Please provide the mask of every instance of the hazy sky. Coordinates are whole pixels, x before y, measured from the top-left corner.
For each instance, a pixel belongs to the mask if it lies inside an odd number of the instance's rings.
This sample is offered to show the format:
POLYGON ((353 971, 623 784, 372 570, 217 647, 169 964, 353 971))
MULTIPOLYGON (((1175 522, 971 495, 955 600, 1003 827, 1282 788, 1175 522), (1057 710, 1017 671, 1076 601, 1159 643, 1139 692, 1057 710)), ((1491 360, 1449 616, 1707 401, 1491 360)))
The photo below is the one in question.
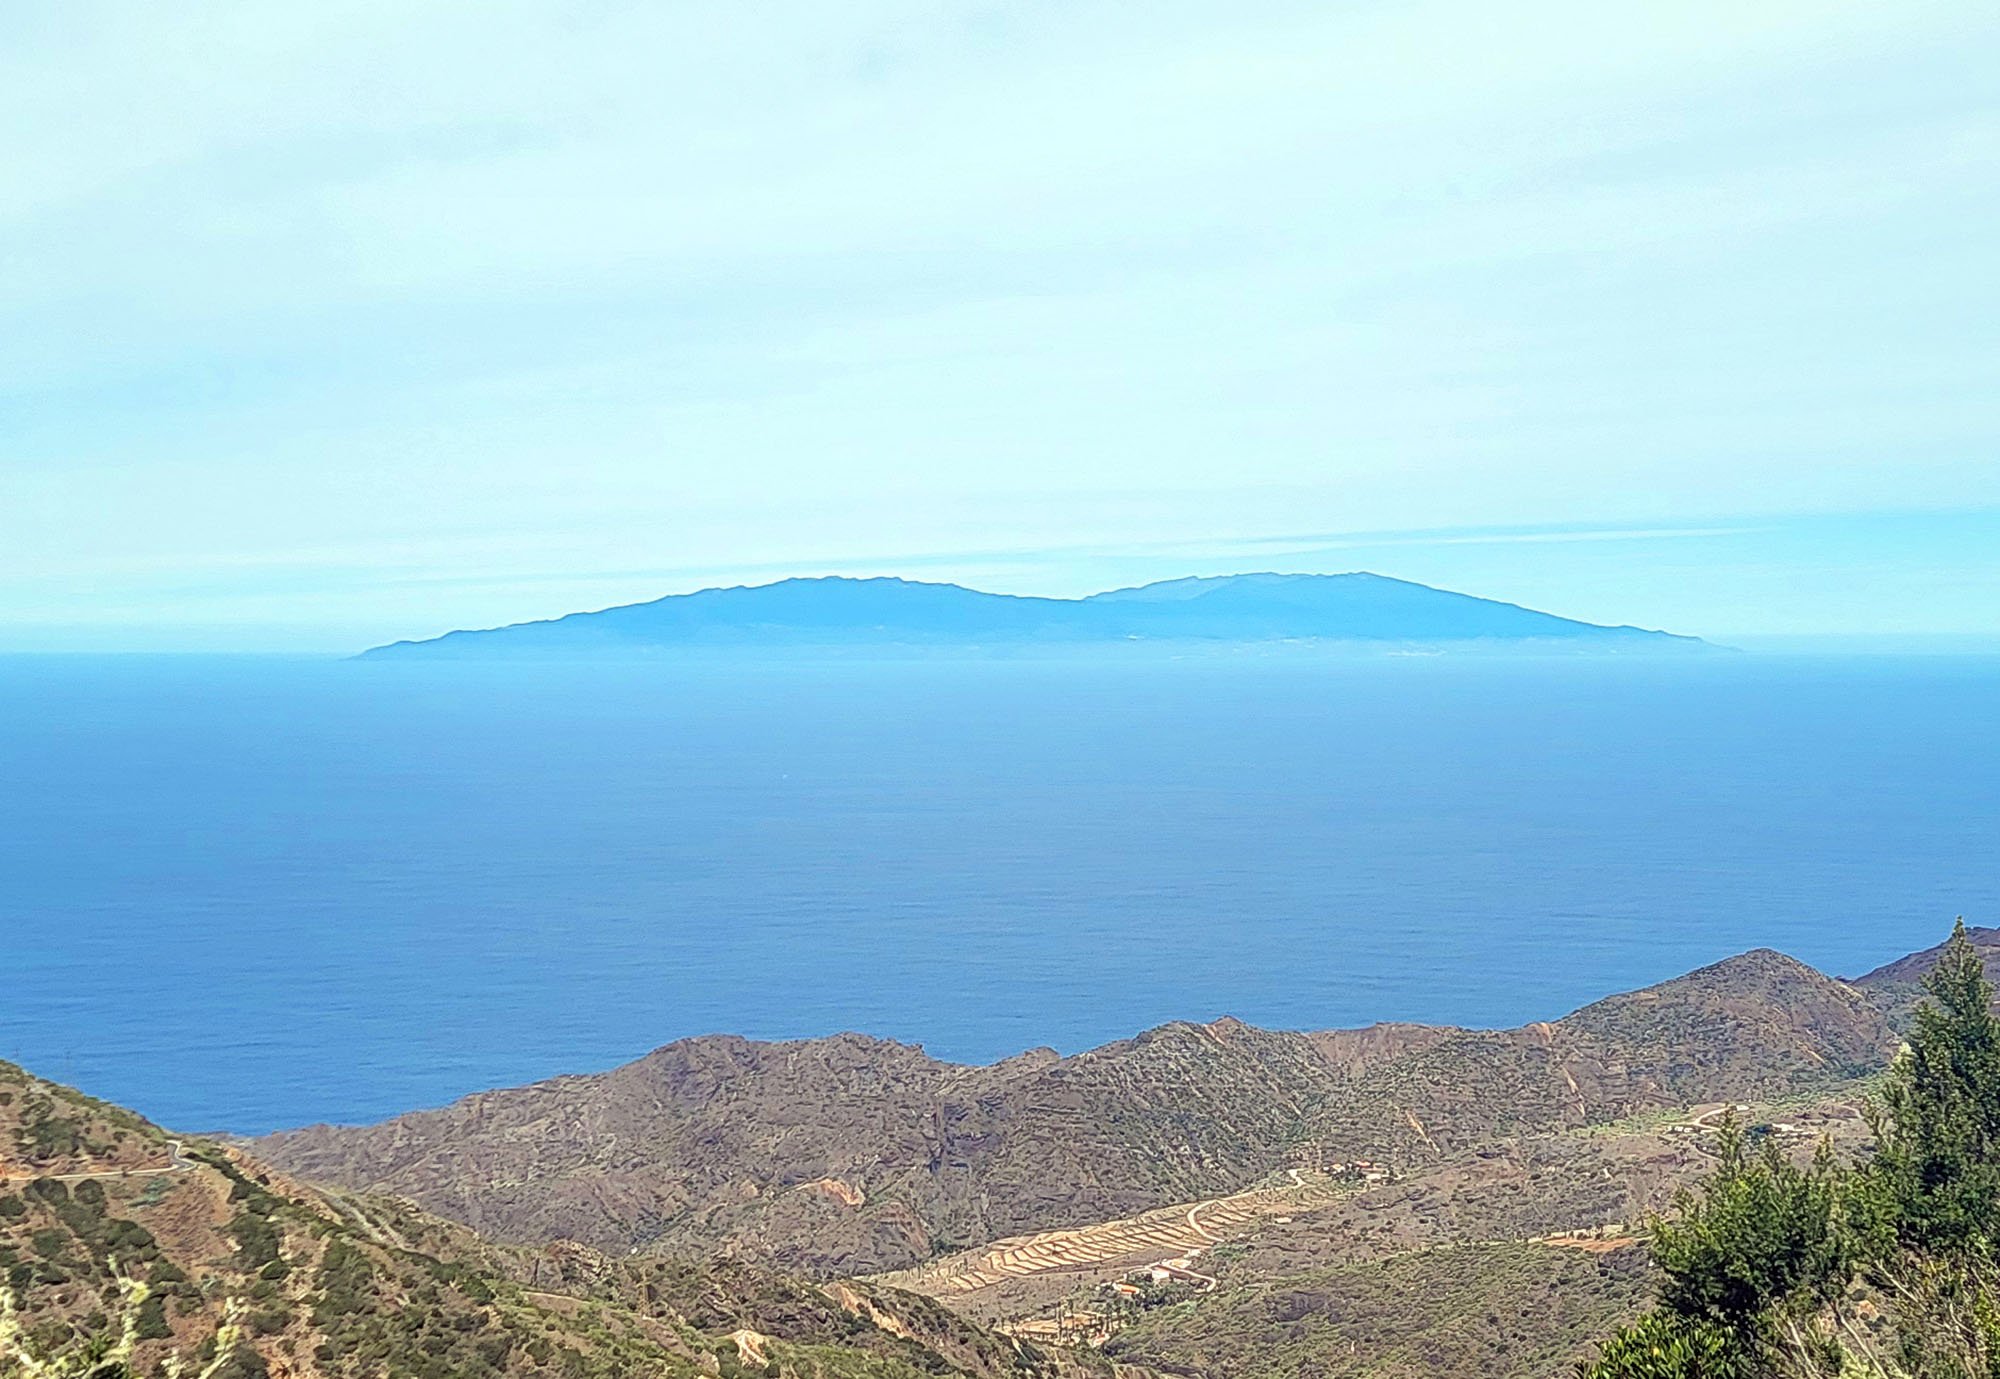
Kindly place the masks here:
POLYGON ((899 572, 1041 593, 1221 569, 1376 569, 1583 616, 1718 634, 2000 630, 2000 5, 1977 3, 1342 3, 1007 0, 1003 3, 327 0, 311 5, 15 0, 0 18, 0 647, 346 647, 789 573, 899 572))

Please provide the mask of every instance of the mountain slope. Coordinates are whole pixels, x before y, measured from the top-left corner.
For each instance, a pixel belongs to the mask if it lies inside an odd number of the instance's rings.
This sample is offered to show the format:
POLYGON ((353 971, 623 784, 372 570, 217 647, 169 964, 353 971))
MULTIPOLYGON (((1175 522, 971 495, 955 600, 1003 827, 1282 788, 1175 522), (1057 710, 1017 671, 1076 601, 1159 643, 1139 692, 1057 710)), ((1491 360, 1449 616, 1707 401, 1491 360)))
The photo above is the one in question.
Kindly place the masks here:
POLYGON ((1109 1343, 1110 1354, 1198 1379, 1432 1379, 1441 1375, 1478 1375, 1485 1379, 1539 1379, 1568 1372, 1590 1341, 1637 1312, 1653 1290, 1642 1251, 1599 1255, 1522 1243, 1497 1243, 1391 1257, 1274 1278, 1239 1277, 1227 1269, 1216 1292, 1193 1307, 1167 1308, 1144 1315, 1109 1343))
POLYGON ((961 1375, 976 1379, 1056 1379, 1101 1368, 1077 1357, 1047 1355, 959 1320, 926 1298, 850 1285, 832 1293, 741 1261, 613 1260, 574 1244, 533 1252, 497 1246, 402 1203, 307 1188, 222 1145, 176 1140, 138 1117, 0 1064, 0 1375, 22 1369, 23 1354, 50 1358, 132 1328, 131 1374, 160 1374, 176 1353, 216 1379, 397 1374, 429 1379, 733 1376, 750 1372, 803 1379, 916 1379, 921 1375, 961 1375))
POLYGON ((819 1274, 882 1272, 1003 1236, 1100 1221, 1235 1190, 1296 1164, 1367 1157, 1414 1165, 1505 1136, 1592 1124, 1700 1100, 1776 1098, 1836 1083, 1881 1065, 1895 1045, 1884 1016, 1856 990, 1775 953, 1757 952, 1518 1031, 1470 1031, 1401 1026, 1317 1033, 1262 1031, 1233 1020, 1169 1026, 1064 1059, 1042 1051, 985 1068, 942 1064, 912 1047, 851 1036, 776 1045, 719 1037, 681 1041, 609 1073, 481 1094, 444 1108, 361 1128, 316 1127, 263 1139, 258 1151, 295 1173, 355 1187, 394 1192, 511 1240, 580 1239, 604 1249, 697 1253, 721 1244, 819 1274))
MULTIPOLYGON (((1853 979, 1852 984, 1883 1012, 1896 1029, 1906 1029, 1917 1002, 1924 996, 1922 982, 1936 964, 1945 946, 1941 944, 1906 956, 1853 979)), ((1971 927, 1966 931, 1990 976, 2000 977, 2000 927, 1971 927)))
POLYGON ((1780 954, 1761 949, 1636 992, 1607 997, 1560 1020, 1509 1031, 1460 1031, 1365 1068, 1355 1080, 1336 1120, 1322 1130, 1322 1145, 1337 1158, 1366 1156, 1408 1161, 1430 1158, 1503 1137, 1615 1121, 1637 1114, 1714 1099, 1777 1099, 1845 1081, 1882 1067, 1896 1044, 1884 1019, 1860 992, 1780 954))
POLYGON ((1167 582, 1073 599, 996 595, 955 586, 887 578, 790 579, 756 587, 719 588, 565 617, 378 647, 365 654, 373 658, 593 657, 717 647, 838 649, 892 646, 1004 646, 1116 644, 1140 641, 1251 643, 1286 640, 1440 643, 1494 641, 1659 649, 1700 646, 1695 639, 1627 627, 1602 626, 1364 572, 1338 575, 1243 575, 1167 582))

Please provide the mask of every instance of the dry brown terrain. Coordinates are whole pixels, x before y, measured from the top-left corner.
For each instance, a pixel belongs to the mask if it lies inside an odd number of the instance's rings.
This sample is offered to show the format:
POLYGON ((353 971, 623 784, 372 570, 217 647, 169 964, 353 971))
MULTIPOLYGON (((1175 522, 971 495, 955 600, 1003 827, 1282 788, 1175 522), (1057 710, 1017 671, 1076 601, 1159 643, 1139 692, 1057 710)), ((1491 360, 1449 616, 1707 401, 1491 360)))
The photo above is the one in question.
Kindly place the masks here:
POLYGON ((1801 1156, 1825 1140, 1850 1155, 1869 1138, 1857 1093, 1740 1108, 1711 1102, 1630 1122, 1526 1137, 1465 1152, 1391 1182, 1340 1183, 1303 1176, 1299 1187, 1271 1186, 1195 1209, 1201 1232, 1189 1229, 1183 1208, 1000 1243, 888 1277, 902 1287, 929 1293, 967 1316, 1038 1341, 1079 1341, 1174 1372, 1224 1375, 1315 1373, 1401 1375, 1410 1348, 1429 1357, 1424 1374, 1539 1376, 1566 1369, 1590 1337, 1637 1312, 1648 1291, 1642 1222, 1710 1171, 1721 1117, 1727 1112, 1801 1156), (1563 1262, 1564 1254, 1599 1261, 1588 1266, 1563 1262), (1161 1283, 1149 1265, 1173 1265, 1161 1283))
POLYGON ((1076 1379, 1111 1368, 1088 1357, 1041 1354, 953 1315, 926 1299, 867 1284, 830 1291, 739 1261, 614 1260, 572 1243, 532 1251, 495 1246, 403 1203, 308 1187, 221 1144, 173 1139, 140 1118, 0 1063, 0 1144, 7 1154, 0 1189, 0 1374, 27 1373, 25 1355, 49 1358, 135 1325, 131 1373, 157 1376, 176 1355, 216 1379, 411 1376, 415 1379, 624 1379, 629 1376, 729 1379, 744 1367, 788 1379, 916 1379, 921 1375, 990 1379, 1076 1379))
POLYGON ((106 1324, 124 1278, 149 1290, 136 1363, 142 1373, 239 1325, 218 1379, 401 1372, 432 1379, 487 1375, 769 1374, 830 1379, 955 1374, 988 1378, 1158 1372, 1226 1379, 1508 1375, 1561 1373, 1590 1338, 1641 1306, 1649 1286, 1640 1222, 1708 1170, 1719 1119, 1728 1112, 1801 1154, 1823 1137, 1847 1153, 1867 1139, 1856 1092, 1892 1053, 1927 953, 1844 984, 1774 953, 1756 952, 1517 1031, 1398 1027, 1292 1034, 1223 1021, 1173 1025, 1069 1058, 1042 1049, 987 1068, 942 1064, 913 1047, 850 1035, 782 1045, 723 1038, 683 1041, 611 1073, 486 1094, 370 1128, 314 1128, 261 1142, 297 1179, 237 1149, 170 1137, 136 1117, 0 1067, 0 1266, 40 1348, 106 1324))
POLYGON ((1213 1244, 1238 1237, 1259 1221, 1311 1210, 1353 1189, 1324 1176, 1292 1170, 1282 1184, 1252 1189, 1224 1197, 1166 1207, 1134 1217, 1004 1239, 981 1248, 935 1259, 917 1267, 878 1276, 884 1284, 939 1297, 976 1293, 1011 1280, 1050 1274, 1096 1275, 1146 1263, 1185 1261, 1213 1244))
POLYGON ((1496 1141, 1599 1124, 1710 1099, 1764 1100, 1832 1086, 1882 1066, 1896 1039, 1865 993, 1772 952, 1753 952, 1650 989, 1602 1000, 1560 1020, 1497 1032, 1397 1026, 1315 1033, 1264 1031, 1233 1020, 1168 1026, 1068 1058, 1042 1050, 986 1068, 942 1064, 913 1047, 853 1036, 772 1045, 725 1037, 682 1041, 608 1073, 489 1093, 366 1128, 317 1127, 260 1140, 256 1152, 299 1174, 353 1188, 396 1193, 499 1238, 530 1243, 568 1237, 619 1253, 635 1250, 701 1255, 723 1246, 826 1277, 892 1271, 1013 1237, 1084 1227, 1238 1192, 1292 1168, 1377 1159, 1409 1172, 1496 1141))

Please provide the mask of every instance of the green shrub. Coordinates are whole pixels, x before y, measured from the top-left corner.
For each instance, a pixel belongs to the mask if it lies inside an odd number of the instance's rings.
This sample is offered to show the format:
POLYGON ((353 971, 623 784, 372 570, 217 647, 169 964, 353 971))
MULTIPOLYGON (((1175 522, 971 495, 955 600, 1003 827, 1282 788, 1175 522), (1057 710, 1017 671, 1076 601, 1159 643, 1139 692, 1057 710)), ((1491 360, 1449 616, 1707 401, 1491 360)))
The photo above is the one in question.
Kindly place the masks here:
POLYGON ((1599 1360, 1577 1365, 1578 1379, 1747 1379, 1754 1373, 1731 1333, 1723 1326, 1655 1309, 1619 1331, 1606 1341, 1599 1360))
POLYGON ((139 1306, 136 1323, 136 1334, 139 1340, 156 1340, 169 1338, 173 1333, 165 1318, 165 1299, 157 1294, 150 1294, 139 1306))
POLYGON ((226 1229, 238 1245, 238 1263, 244 1270, 254 1272, 279 1259, 280 1234, 266 1215, 242 1209, 233 1218, 226 1229))

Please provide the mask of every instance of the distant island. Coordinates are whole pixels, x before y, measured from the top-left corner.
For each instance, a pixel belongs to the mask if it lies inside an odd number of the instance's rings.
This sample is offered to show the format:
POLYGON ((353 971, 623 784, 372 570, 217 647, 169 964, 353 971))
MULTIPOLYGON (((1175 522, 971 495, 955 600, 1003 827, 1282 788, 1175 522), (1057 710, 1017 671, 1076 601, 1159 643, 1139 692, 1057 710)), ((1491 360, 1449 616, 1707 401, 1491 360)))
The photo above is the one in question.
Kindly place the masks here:
POLYGON ((840 653, 859 649, 924 648, 971 650, 1158 644, 1236 645, 1310 643, 1428 647, 1500 645, 1571 651, 1674 651, 1708 648, 1701 639, 1634 627, 1599 625, 1373 573, 1336 574, 1255 573, 1169 580, 1072 599, 994 594, 956 585, 891 578, 793 578, 758 586, 714 588, 559 618, 395 643, 370 649, 365 658, 522 659, 615 658, 704 649, 775 650, 840 653))

